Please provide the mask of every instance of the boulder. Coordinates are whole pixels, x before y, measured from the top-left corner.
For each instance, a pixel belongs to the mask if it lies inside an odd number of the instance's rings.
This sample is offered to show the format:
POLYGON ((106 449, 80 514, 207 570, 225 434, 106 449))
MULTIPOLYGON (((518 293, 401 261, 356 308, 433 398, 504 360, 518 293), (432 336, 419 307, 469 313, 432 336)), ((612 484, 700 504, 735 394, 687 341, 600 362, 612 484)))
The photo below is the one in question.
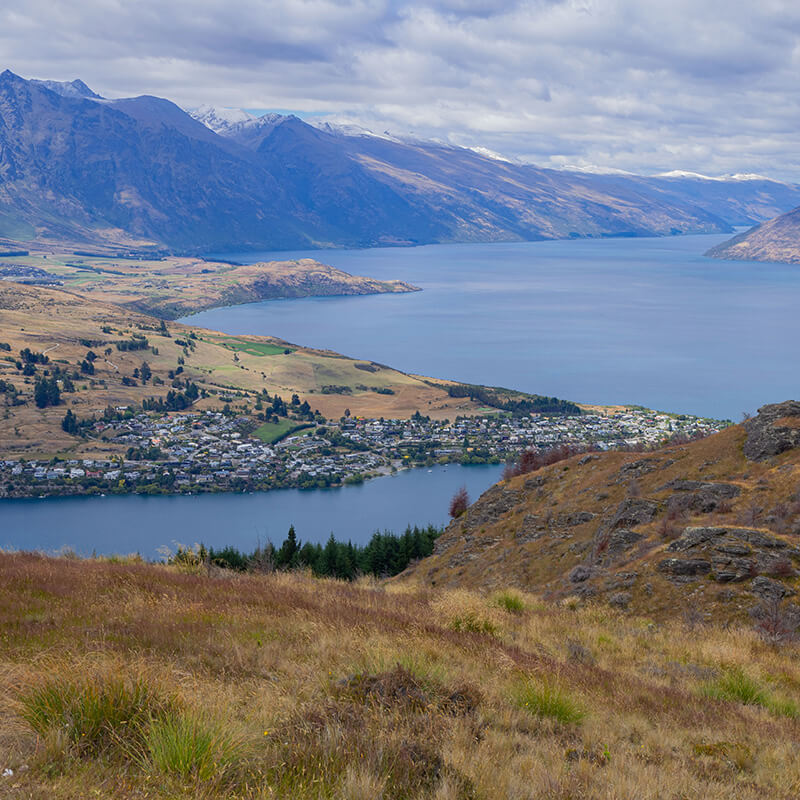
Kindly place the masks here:
POLYGON ((757 415, 743 423, 747 436, 743 449, 746 458, 755 461, 762 461, 800 445, 800 419, 797 419, 797 426, 792 418, 800 418, 800 401, 786 401, 778 404, 766 405, 760 408, 757 415))

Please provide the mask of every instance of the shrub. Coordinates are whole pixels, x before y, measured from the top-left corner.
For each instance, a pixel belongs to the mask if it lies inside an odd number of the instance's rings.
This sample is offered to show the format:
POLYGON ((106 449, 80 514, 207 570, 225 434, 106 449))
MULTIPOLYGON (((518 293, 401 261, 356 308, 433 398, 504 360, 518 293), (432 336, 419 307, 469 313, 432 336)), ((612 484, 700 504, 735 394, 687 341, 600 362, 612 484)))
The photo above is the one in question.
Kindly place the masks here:
POLYGON ((58 730, 77 750, 79 755, 96 755, 120 741, 138 737, 141 727, 148 719, 160 717, 172 703, 155 691, 142 679, 127 680, 121 677, 92 679, 84 682, 72 682, 61 679, 47 682, 28 691, 21 696, 22 717, 34 731, 44 737, 58 730))
POLYGON ((526 682, 515 689, 512 695, 512 699, 515 705, 536 716, 547 718, 551 718, 564 725, 578 724, 585 718, 585 712, 567 692, 550 683, 536 684, 532 682, 526 682))
POLYGON ((518 594, 508 591, 504 591, 495 596, 495 604, 506 611, 513 614, 521 614, 525 609, 525 604, 523 600, 518 594))
POLYGON ((465 513, 469 505, 469 499, 466 487, 461 487, 454 495, 451 500, 449 508, 449 514, 451 518, 455 519, 465 513))

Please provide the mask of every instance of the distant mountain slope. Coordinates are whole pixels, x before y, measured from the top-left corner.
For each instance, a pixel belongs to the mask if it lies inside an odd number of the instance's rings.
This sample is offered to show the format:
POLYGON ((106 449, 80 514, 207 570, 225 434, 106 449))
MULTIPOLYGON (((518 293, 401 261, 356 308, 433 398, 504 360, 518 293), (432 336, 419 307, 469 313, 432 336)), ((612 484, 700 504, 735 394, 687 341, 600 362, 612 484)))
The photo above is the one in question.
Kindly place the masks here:
POLYGON ((235 110, 199 109, 194 118, 167 100, 147 96, 114 100, 102 98, 78 80, 67 83, 25 80, 7 70, 0 75, 0 236, 9 239, 57 239, 95 244, 112 243, 137 248, 148 245, 177 252, 295 248, 642 235, 729 231, 731 221, 762 219, 758 214, 800 205, 800 189, 775 182, 698 185, 697 179, 648 179, 554 171, 503 161, 469 149, 312 127, 295 117, 272 114, 257 118, 235 110))
POLYGON ((781 215, 732 238, 709 250, 705 255, 723 259, 794 263, 800 263, 800 207, 781 215))
POLYGON ((404 578, 438 586, 496 588, 512 585, 555 598, 605 599, 620 607, 662 618, 684 611, 727 619, 765 598, 793 596, 800 587, 800 498, 797 479, 800 474, 800 402, 789 401, 761 408, 757 417, 702 440, 644 453, 613 452, 580 454, 494 485, 448 527, 436 545, 435 554, 407 571, 404 578))

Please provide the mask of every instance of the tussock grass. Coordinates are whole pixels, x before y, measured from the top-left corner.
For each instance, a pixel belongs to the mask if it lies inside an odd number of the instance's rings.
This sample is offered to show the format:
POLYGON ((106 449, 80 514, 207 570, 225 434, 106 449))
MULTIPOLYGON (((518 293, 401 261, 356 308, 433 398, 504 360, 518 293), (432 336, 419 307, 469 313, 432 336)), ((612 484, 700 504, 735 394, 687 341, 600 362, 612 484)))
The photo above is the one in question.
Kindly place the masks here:
POLYGON ((754 800, 800 796, 800 732, 793 712, 800 695, 800 644, 770 647, 749 627, 704 625, 701 637, 681 620, 651 622, 598 604, 554 605, 524 594, 525 613, 512 615, 494 603, 494 594, 368 582, 352 585, 295 574, 224 576, 185 573, 167 566, 52 558, 17 553, 0 555, 0 769, 11 768, 19 796, 74 800, 92 796, 150 800, 242 798, 436 800, 566 798, 661 800, 665 797, 754 800), (494 636, 453 629, 452 621, 472 615, 495 626, 494 636))
POLYGON ((503 591, 494 596, 494 604, 512 614, 522 614, 526 608, 525 602, 519 594, 509 591, 503 591))
POLYGON ((470 611, 451 619, 450 626, 454 632, 460 632, 475 633, 493 636, 498 635, 498 628, 492 621, 486 618, 482 618, 470 611))
POLYGON ((794 700, 778 697, 765 685, 750 676, 740 667, 736 666, 725 670, 718 678, 705 684, 702 688, 702 693, 711 698, 721 700, 741 703, 745 705, 755 705, 763 707, 775 715, 796 718, 800 715, 800 710, 794 700))
POLYGON ((56 733, 80 755, 96 755, 111 748, 121 740, 134 740, 140 737, 142 726, 146 721, 159 718, 172 704, 142 678, 126 679, 114 676, 102 676, 82 681, 75 681, 62 677, 46 680, 23 693, 19 699, 22 717, 35 732, 43 737, 51 737, 56 733))
POLYGON ((587 714, 584 710, 569 693, 551 682, 538 683, 527 681, 512 689, 511 697, 515 705, 519 708, 538 717, 550 718, 563 725, 572 725, 581 723, 587 714))
POLYGON ((147 771, 153 770, 188 781, 203 783, 225 781, 241 761, 244 749, 233 735, 219 725, 208 721, 197 715, 182 713, 173 713, 150 721, 143 727, 141 746, 130 751, 141 767, 147 771))

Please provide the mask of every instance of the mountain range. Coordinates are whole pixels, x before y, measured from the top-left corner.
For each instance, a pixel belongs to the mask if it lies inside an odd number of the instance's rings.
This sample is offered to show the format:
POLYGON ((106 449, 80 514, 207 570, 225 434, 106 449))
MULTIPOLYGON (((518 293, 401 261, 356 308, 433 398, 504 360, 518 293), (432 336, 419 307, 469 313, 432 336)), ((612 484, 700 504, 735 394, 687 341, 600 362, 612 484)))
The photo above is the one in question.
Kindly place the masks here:
POLYGON ((252 249, 280 249, 619 236, 664 235, 699 232, 732 232, 735 225, 752 225, 800 205, 800 187, 752 175, 717 181, 685 173, 645 177, 550 170, 499 159, 483 151, 309 124, 292 115, 269 114, 257 117, 238 110, 202 108, 190 114, 168 100, 150 96, 104 99, 79 80, 68 82, 26 80, 7 70, 0 75, 0 237, 9 240, 59 240, 85 244, 186 253, 252 249))

